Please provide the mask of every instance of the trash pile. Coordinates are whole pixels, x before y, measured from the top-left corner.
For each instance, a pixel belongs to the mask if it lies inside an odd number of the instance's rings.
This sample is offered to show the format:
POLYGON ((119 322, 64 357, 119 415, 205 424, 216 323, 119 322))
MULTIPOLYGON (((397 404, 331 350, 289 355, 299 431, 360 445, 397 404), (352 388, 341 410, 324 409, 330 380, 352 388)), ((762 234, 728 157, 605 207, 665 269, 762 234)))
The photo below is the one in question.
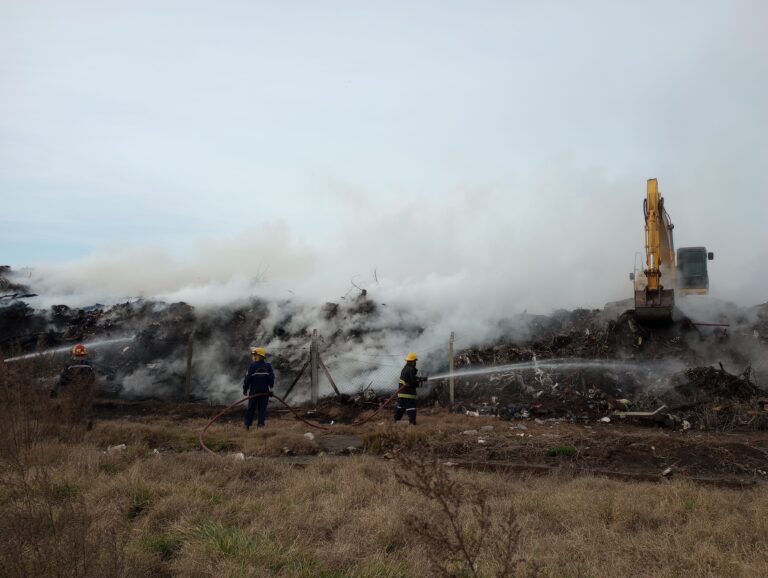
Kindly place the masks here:
MULTIPOLYGON (((341 383, 343 394, 326 398, 318 409, 342 419, 376 407, 395 390, 399 369, 379 347, 395 334, 405 346, 423 331, 409 314, 398 314, 371 299, 364 290, 338 303, 328 303, 312 311, 290 300, 273 304, 254 297, 229 306, 197 308, 188 304, 136 299, 109 306, 71 307, 61 304, 45 309, 33 309, 27 287, 8 281, 8 267, 0 267, 0 352, 4 359, 41 351, 59 351, 64 358, 68 347, 77 342, 105 344, 94 349, 93 362, 113 395, 130 399, 230 399, 248 362, 247 346, 257 341, 268 346, 272 363, 286 391, 305 367, 313 328, 320 326, 327 365, 341 383)), ((456 410, 476 415, 494 415, 504 419, 564 420, 586 422, 615 418, 617 412, 651 413, 663 406, 698 424, 707 409, 740 404, 751 412, 764 394, 757 384, 768 384, 768 304, 744 310, 733 307, 726 327, 707 327, 684 318, 671 326, 644 326, 621 301, 602 309, 559 310, 549 315, 524 314, 499 321, 496 333, 503 336, 496 342, 459 350, 454 357, 456 410), (494 367, 494 372, 471 375, 471 371, 494 367), (742 373, 729 374, 723 367, 742 373)), ((434 381, 423 402, 449 406, 448 380, 434 381)), ((447 370, 447 352, 438 349, 421 359, 442 370, 447 370)), ((304 397, 309 386, 302 381, 293 391, 294 400, 304 397)))
MULTIPOLYGON (((712 412, 744 414, 745 419, 728 419, 728 426, 750 425, 768 429, 768 414, 763 414, 765 392, 756 385, 757 373, 746 352, 762 360, 763 382, 768 376, 768 347, 758 336, 760 323, 768 323, 768 306, 758 311, 765 315, 750 315, 751 324, 738 325, 729 334, 719 330, 703 330, 690 320, 683 320, 673 326, 644 326, 635 320, 631 311, 625 312, 615 321, 605 320, 600 310, 559 312, 550 317, 535 317, 528 326, 529 333, 506 342, 461 351, 456 357, 455 410, 470 415, 494 415, 503 420, 526 419, 579 422, 610 422, 622 417, 638 421, 706 428, 723 426, 723 420, 711 420, 712 412), (746 368, 738 374, 729 373, 715 358, 735 367, 746 368), (489 367, 501 368, 496 374, 477 371, 489 367)), ((449 405, 448 379, 439 381, 431 398, 439 404, 449 405)))
POLYGON ((675 391, 684 398, 696 402, 716 402, 724 400, 747 400, 766 394, 752 382, 752 367, 748 366, 741 375, 733 375, 725 371, 721 364, 719 369, 712 367, 703 367, 691 368, 685 371, 686 382, 674 387, 675 391))
MULTIPOLYGON (((359 343, 376 343, 377 337, 395 331, 417 335, 422 329, 412 324, 394 328, 388 327, 378 319, 380 305, 370 299, 362 289, 359 294, 346 297, 342 303, 330 303, 311 312, 302 304, 289 300, 275 303, 256 298, 244 299, 233 305, 214 307, 194 307, 184 302, 166 303, 142 298, 107 306, 100 304, 79 308, 61 304, 45 309, 35 309, 26 295, 17 291, 0 302, 0 359, 15 359, 45 351, 63 363, 73 343, 82 342, 87 345, 104 393, 128 399, 154 399, 179 400, 214 398, 222 401, 237 393, 244 369, 249 363, 248 345, 266 345, 280 385, 288 386, 298 376, 307 359, 313 329, 320 325, 324 333, 319 338, 322 349, 337 352, 353 348, 359 343)), ((301 383, 295 388, 294 396, 306 397, 308 372, 304 372, 301 383)), ((18 290, 27 289, 13 284, 4 276, 9 269, 1 268, 0 275, 3 287, 18 290)), ((369 402, 361 400, 353 404, 362 408, 369 402)), ((345 374, 355 376, 353 369, 345 374)))
MULTIPOLYGON (((502 420, 534 420, 538 422, 609 423, 618 419, 672 426, 698 427, 704 429, 750 425, 757 429, 768 429, 767 393, 752 382, 753 369, 749 367, 740 376, 712 367, 698 367, 688 369, 664 379, 658 379, 646 386, 638 382, 637 376, 627 374, 625 379, 597 372, 583 371, 547 373, 544 379, 527 369, 516 376, 459 380, 456 390, 457 403, 452 410, 472 416, 497 416, 502 420), (718 412, 728 420, 712 419, 718 412), (734 418, 742 413, 745 419, 734 418)), ((445 384, 441 383, 432 394, 439 404, 448 404, 445 384)))

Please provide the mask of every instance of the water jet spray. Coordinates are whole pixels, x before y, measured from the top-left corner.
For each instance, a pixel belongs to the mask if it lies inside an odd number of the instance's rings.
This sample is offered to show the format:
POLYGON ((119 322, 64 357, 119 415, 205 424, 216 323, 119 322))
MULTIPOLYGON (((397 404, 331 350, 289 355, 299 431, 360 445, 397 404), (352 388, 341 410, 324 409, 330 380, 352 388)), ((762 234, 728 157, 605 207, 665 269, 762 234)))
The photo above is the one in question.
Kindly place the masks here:
MULTIPOLYGON (((6 359, 2 362, 9 362, 33 358, 46 355, 53 355, 70 350, 72 346, 68 345, 53 349, 27 354, 6 359)), ((89 349, 112 344, 125 342, 134 340, 134 336, 125 337, 86 342, 83 344, 89 349)))

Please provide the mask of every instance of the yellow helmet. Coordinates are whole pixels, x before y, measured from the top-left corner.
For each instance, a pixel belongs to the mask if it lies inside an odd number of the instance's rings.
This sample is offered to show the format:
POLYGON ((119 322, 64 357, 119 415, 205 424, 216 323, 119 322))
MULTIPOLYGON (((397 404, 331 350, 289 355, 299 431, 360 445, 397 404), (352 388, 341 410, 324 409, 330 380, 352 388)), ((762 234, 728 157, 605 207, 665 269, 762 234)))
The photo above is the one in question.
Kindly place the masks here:
POLYGON ((255 347, 251 349, 251 354, 255 356, 257 355, 262 357, 266 357, 266 353, 264 348, 262 347, 255 347))
POLYGON ((410 352, 406 355, 405 360, 408 361, 414 361, 418 360, 417 354, 414 352, 410 352))

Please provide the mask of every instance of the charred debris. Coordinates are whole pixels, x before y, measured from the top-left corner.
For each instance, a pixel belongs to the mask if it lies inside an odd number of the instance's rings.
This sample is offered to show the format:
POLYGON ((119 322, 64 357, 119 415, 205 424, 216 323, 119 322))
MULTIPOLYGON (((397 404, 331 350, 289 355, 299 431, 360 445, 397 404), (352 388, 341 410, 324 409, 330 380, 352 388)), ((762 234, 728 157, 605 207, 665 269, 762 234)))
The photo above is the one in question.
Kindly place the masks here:
MULTIPOLYGON (((559 311, 550 316, 529 316, 525 337, 459 352, 455 360, 455 400, 461 400, 455 410, 472 415, 494 415, 504 420, 533 419, 543 422, 599 422, 607 424, 625 421, 688 428, 749 428, 768 429, 767 393, 761 388, 768 376, 768 303, 730 318, 728 324, 702 325, 685 318, 670 326, 644 326, 635 319, 632 311, 626 311, 615 320, 608 318, 603 310, 559 311), (510 369, 493 374, 472 375, 472 369, 493 366, 510 369)), ((442 380, 432 393, 436 403, 446 404, 448 399, 447 380, 442 380)))
MULTIPOLYGON (((733 310, 714 327, 683 319, 671 326, 654 327, 640 324, 621 302, 599 310, 557 311, 550 315, 521 315, 498 322, 496 342, 455 351, 455 406, 451 409, 475 415, 493 415, 505 420, 526 419, 557 421, 614 423, 626 421, 669 425, 682 428, 767 427, 765 381, 768 377, 768 304, 745 310, 733 310), (471 375, 471 369, 512 366, 497 372, 471 375)), ((247 346, 256 342, 268 347, 281 383, 290 383, 302 367, 314 325, 321 324, 325 351, 371 351, 395 331, 405 348, 425 330, 405 312, 386 311, 364 291, 311 312, 291 301, 272 303, 255 298, 233 306, 198 308, 182 302, 170 304, 140 299, 109 306, 32 308, 29 288, 10 282, 6 266, 0 269, 0 350, 4 358, 59 349, 65 357, 67 347, 77 342, 115 341, 111 345, 95 349, 94 358, 105 377, 104 393, 127 398, 180 399, 209 399, 214 390, 237 384, 248 358, 247 346), (193 347, 190 388, 187 362, 193 347)), ((334 406, 350 414, 374 408, 394 390, 395 384, 373 386, 355 375, 359 368, 346 371, 345 379, 339 379, 343 395, 323 398, 319 411, 334 406)), ((449 406, 448 379, 435 380, 422 403, 449 406)), ((447 368, 447 345, 425 354, 424 364, 440 372, 447 368)))

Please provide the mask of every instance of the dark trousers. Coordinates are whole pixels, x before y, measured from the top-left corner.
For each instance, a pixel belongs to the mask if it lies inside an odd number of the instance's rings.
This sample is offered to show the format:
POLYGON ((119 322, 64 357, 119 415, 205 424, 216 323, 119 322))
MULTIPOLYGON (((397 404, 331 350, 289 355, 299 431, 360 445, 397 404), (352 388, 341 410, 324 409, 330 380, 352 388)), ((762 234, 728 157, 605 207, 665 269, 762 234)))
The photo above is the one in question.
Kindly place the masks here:
POLYGON ((401 420, 404 413, 408 415, 409 420, 412 425, 416 425, 416 417, 417 413, 416 406, 416 399, 410 398, 404 398, 398 397, 398 402, 395 411, 394 419, 396 422, 401 420))
POLYGON ((248 405, 244 421, 246 427, 250 427, 253 423, 255 410, 258 408, 258 420, 257 424, 259 428, 265 426, 265 421, 267 410, 267 406, 269 398, 267 395, 260 395, 262 396, 254 397, 248 400, 248 405))

